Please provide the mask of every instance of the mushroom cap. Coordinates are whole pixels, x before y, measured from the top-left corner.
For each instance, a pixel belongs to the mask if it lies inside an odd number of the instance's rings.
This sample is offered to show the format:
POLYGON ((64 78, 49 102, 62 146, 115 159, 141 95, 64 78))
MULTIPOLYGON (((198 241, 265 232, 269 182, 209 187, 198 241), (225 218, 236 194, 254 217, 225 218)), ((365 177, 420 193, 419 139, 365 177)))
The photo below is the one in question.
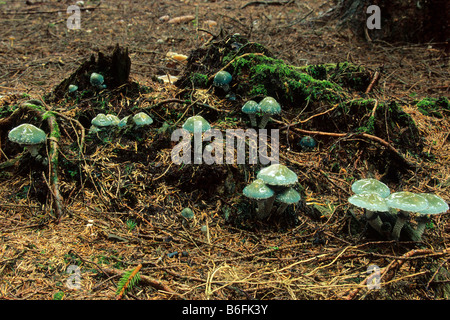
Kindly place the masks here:
POLYGON ((215 86, 226 86, 232 81, 232 77, 230 73, 226 71, 220 71, 215 74, 213 82, 215 86))
POLYGON ((289 188, 280 194, 277 195, 276 199, 281 202, 284 203, 289 204, 293 204, 299 202, 301 198, 300 194, 294 189, 291 187, 289 188))
POLYGON ((184 124, 183 123, 183 128, 191 133, 193 133, 197 131, 204 132, 210 129, 211 127, 209 123, 201 116, 193 116, 189 118, 188 118, 184 124))
POLYGON ((243 189, 243 194, 247 197, 251 199, 261 200, 270 198, 274 195, 274 191, 267 186, 264 182, 264 181, 260 179, 257 179, 243 189))
POLYGON ((278 114, 281 112, 281 108, 280 104, 272 97, 268 96, 264 98, 264 99, 260 101, 259 106, 260 111, 265 114, 269 114, 271 115, 278 114))
POLYGON ((287 167, 281 164, 273 164, 265 168, 261 169, 257 175, 257 178, 263 180, 267 185, 280 186, 287 186, 295 184, 298 180, 297 175, 287 167))
POLYGON ((128 120, 130 116, 126 116, 120 120, 118 125, 119 127, 123 127, 127 125, 128 120))
POLYGON ((118 126, 120 121, 120 120, 117 116, 112 114, 109 114, 105 116, 111 121, 111 125, 113 125, 118 126))
POLYGON ((93 72, 90 76, 90 81, 91 85, 96 86, 102 85, 104 81, 104 77, 100 74, 93 72))
POLYGON ((449 205, 440 197, 434 194, 424 193, 420 193, 420 195, 426 199, 428 203, 428 207, 425 209, 418 212, 420 214, 438 214, 443 213, 449 210, 449 205))
POLYGON ((303 137, 302 137, 299 143, 300 146, 304 148, 314 148, 317 144, 317 143, 314 138, 313 138, 310 136, 305 136, 303 137))
POLYGON ((71 84, 68 86, 68 90, 71 94, 72 93, 78 90, 78 86, 74 85, 75 84, 71 84))
POLYGON ((96 117, 91 120, 91 124, 97 127, 106 127, 112 125, 112 122, 110 118, 104 114, 103 113, 99 113, 96 117))
POLYGON ((153 119, 150 116, 143 112, 139 112, 133 116, 133 120, 137 126, 149 125, 153 123, 153 119))
POLYGON ((18 126, 14 128, 8 133, 8 137, 10 141, 23 145, 34 145, 42 143, 46 140, 46 135, 44 131, 31 124, 26 123, 18 126))
POLYGON ((194 218, 194 214, 192 210, 192 209, 185 207, 187 208, 185 208, 181 211, 181 215, 185 218, 188 219, 192 219, 194 218))
POLYGON ((391 194, 386 198, 386 202, 389 207, 395 208, 400 210, 414 212, 418 212, 424 210, 428 207, 428 202, 426 198, 418 194, 412 192, 406 191, 402 191, 400 192, 396 192, 391 194))
POLYGON ((382 197, 375 193, 363 193, 361 194, 356 194, 350 197, 348 200, 350 203, 358 207, 366 209, 372 211, 384 212, 388 212, 389 208, 386 202, 386 199, 382 197))
POLYGON ((256 101, 252 100, 248 100, 243 106, 242 109, 241 109, 243 113, 249 114, 253 114, 257 113, 260 109, 259 110, 259 105, 256 101))
POLYGON ((357 194, 368 193, 375 193, 379 195, 384 198, 388 197, 390 195, 390 191, 389 187, 380 181, 377 180, 372 178, 368 178, 366 179, 362 179, 358 180, 352 184, 352 191, 357 194))

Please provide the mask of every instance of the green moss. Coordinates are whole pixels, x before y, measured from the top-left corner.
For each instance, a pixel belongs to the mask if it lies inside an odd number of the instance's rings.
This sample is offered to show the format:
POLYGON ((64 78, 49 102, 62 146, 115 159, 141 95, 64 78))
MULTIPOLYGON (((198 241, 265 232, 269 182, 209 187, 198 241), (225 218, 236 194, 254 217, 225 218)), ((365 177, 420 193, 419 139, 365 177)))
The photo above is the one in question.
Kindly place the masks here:
POLYGON ((301 71, 303 70, 287 64, 282 60, 271 58, 263 55, 249 54, 237 59, 231 63, 230 72, 238 78, 236 91, 243 93, 249 96, 266 95, 277 97, 288 103, 299 102, 300 99, 317 101, 319 100, 331 103, 335 103, 342 100, 345 95, 342 87, 327 80, 318 80, 309 74, 301 71))
POLYGON ((198 87, 203 88, 207 86, 208 80, 208 76, 204 74, 198 73, 192 73, 191 78, 191 82, 194 87, 198 87))
POLYGON ((440 97, 442 98, 425 98, 419 101, 415 104, 418 109, 422 114, 439 118, 443 118, 443 113, 447 112, 447 114, 450 110, 450 104, 449 99, 445 97, 440 97))

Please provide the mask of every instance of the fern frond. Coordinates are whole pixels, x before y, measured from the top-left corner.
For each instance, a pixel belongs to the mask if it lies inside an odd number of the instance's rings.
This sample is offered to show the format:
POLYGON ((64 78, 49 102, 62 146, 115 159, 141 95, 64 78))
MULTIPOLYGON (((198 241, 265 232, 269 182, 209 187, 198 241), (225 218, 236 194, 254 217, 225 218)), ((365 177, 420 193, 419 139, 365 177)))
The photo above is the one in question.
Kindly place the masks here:
POLYGON ((122 296, 128 292, 139 282, 140 278, 139 270, 143 267, 140 263, 135 269, 128 271, 124 272, 118 283, 116 292, 117 298, 117 299, 121 299, 122 296))

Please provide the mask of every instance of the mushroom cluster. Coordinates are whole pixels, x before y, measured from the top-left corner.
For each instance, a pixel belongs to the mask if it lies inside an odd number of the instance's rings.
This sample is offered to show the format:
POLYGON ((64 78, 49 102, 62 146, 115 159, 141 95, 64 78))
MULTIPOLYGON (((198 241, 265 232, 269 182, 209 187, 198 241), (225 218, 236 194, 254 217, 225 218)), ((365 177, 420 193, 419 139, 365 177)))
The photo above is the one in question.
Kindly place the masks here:
POLYGON ((101 74, 93 72, 90 76, 90 81, 91 85, 99 89, 103 89, 107 87, 106 86, 104 83, 104 78, 101 74))
MULTIPOLYGON (((121 119, 119 119, 116 115, 99 113, 97 116, 92 119, 91 124, 90 133, 97 133, 103 131, 107 131, 112 128, 121 128, 126 126, 130 117, 131 116, 127 116, 121 119)), ((144 112, 139 112, 132 117, 133 123, 137 129, 139 128, 153 123, 153 119, 144 112)))
POLYGON ((262 117, 259 127, 261 129, 265 128, 271 116, 281 113, 281 107, 279 103, 273 97, 267 96, 258 103, 253 100, 250 100, 245 103, 242 108, 241 111, 249 116, 251 122, 252 128, 257 126, 256 116, 261 113, 262 117))
POLYGON ((296 174, 284 165, 280 164, 273 164, 260 170, 257 175, 257 179, 243 189, 243 194, 247 197, 253 200, 256 200, 258 204, 257 214, 257 218, 261 220, 267 218, 271 212, 275 201, 280 202, 276 213, 277 215, 282 214, 290 204, 294 204, 300 201, 301 198, 299 193, 292 187, 299 180, 296 174))
POLYGON ((415 214, 417 225, 416 229, 414 230, 415 238, 420 240, 425 229, 426 224, 430 221, 430 215, 443 213, 448 211, 449 207, 447 203, 437 195, 426 193, 419 194, 407 191, 402 191, 391 193, 389 187, 375 179, 370 178, 359 180, 353 183, 351 188, 354 193, 348 200, 352 205, 365 209, 365 216, 372 227, 381 234, 391 231, 391 237, 396 240, 400 240, 400 233, 411 213, 415 214), (396 219, 393 227, 387 222, 383 222, 378 213, 385 212, 396 213, 396 219))

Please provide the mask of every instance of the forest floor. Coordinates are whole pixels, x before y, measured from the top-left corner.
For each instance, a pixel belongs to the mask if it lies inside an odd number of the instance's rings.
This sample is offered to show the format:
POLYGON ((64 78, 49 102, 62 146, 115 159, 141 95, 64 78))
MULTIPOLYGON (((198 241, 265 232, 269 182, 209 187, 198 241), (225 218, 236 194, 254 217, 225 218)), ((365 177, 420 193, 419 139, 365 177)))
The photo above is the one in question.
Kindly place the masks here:
MULTIPOLYGON (((450 201, 450 123, 448 103, 450 81, 447 54, 438 44, 389 43, 355 38, 350 31, 336 28, 336 21, 321 23, 316 19, 333 7, 334 1, 282 1, 269 5, 246 1, 85 1, 80 14, 81 29, 68 30, 66 9, 72 1, 0 1, 0 166, 19 156, 17 164, 0 168, 0 299, 46 300, 115 299, 120 277, 139 266, 140 279, 121 299, 207 299, 220 300, 243 299, 287 300, 296 299, 420 299, 449 299, 449 215, 434 216, 420 243, 379 238, 364 222, 361 211, 348 203, 352 183, 359 178, 374 177, 387 183, 392 191, 430 192, 450 201), (311 121, 294 111, 308 108, 308 102, 297 100, 283 106, 282 116, 275 116, 268 127, 280 129, 280 161, 298 174, 298 188, 302 195, 302 203, 288 208, 286 219, 259 222, 247 214, 254 211, 254 203, 242 196, 242 189, 255 178, 259 166, 239 166, 234 164, 177 166, 169 160, 173 145, 161 129, 164 123, 179 126, 187 117, 200 113, 219 129, 245 127, 249 120, 238 112, 247 98, 242 94, 233 100, 216 94, 213 87, 187 88, 157 81, 157 77, 167 75, 183 77, 187 64, 169 57, 168 51, 189 56, 221 32, 226 35, 238 34, 267 48, 274 57, 296 67, 345 62, 364 67, 372 80, 378 69, 382 75, 369 93, 351 91, 352 98, 369 98, 376 102, 370 111, 357 116, 365 118, 380 105, 394 103, 410 116, 419 136, 412 151, 401 136, 412 129, 398 122, 399 137, 382 137, 410 167, 404 168, 389 148, 359 136, 347 136, 346 128, 311 121), (63 216, 60 222, 55 219, 55 196, 48 167, 38 166, 18 148, 7 141, 6 134, 12 127, 2 124, 22 102, 38 98, 57 120, 60 128, 58 176, 63 216), (116 44, 128 48, 131 61, 130 81, 138 85, 127 91, 105 90, 88 97, 61 97, 50 102, 44 99, 65 79, 98 52, 111 53, 116 44), (144 133, 135 142, 128 136, 98 143, 87 135, 91 119, 98 110, 108 110, 121 116, 147 110, 154 120, 152 133, 144 133), (318 145, 314 150, 304 151, 297 144, 303 129, 316 133, 318 145), (368 269, 372 264, 380 268, 380 287, 376 290, 367 290, 368 269), (423 99, 445 102, 429 109, 417 107, 423 99), (184 207, 190 207, 196 216, 188 222, 179 215, 184 207), (168 19, 192 14, 194 20, 171 24, 168 19), (80 287, 71 287, 77 277, 82 281, 80 287), (303 127, 293 123, 304 119, 303 127), (343 135, 319 134, 327 131, 343 135)), ((326 115, 332 106, 310 111, 312 118, 326 115)), ((34 115, 24 113, 18 120, 37 121, 34 115)), ((388 119, 382 117, 381 123, 387 127, 388 119)))

